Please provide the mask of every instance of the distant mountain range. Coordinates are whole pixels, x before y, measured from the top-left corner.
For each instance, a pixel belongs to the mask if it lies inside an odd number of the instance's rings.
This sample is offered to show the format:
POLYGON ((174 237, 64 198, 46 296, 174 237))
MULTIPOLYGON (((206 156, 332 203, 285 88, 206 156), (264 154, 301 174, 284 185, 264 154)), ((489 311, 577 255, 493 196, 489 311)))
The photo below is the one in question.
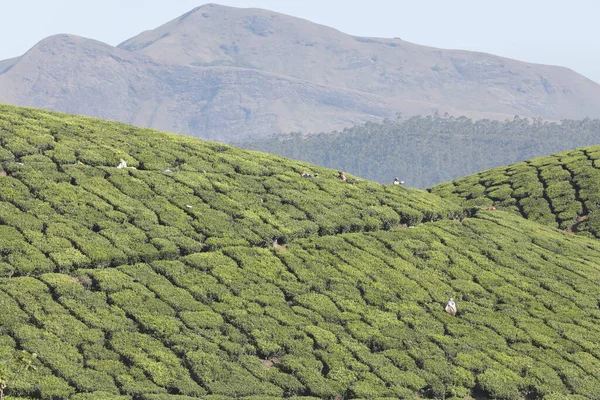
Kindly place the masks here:
POLYGON ((435 111, 478 118, 506 119, 515 115, 540 117, 553 120, 600 117, 600 85, 566 68, 527 63, 476 52, 438 49, 409 43, 403 40, 355 37, 305 20, 259 9, 240 9, 210 4, 198 8, 156 29, 142 33, 115 47, 93 40, 70 35, 52 36, 41 41, 21 57, 0 61, 0 102, 44 108, 105 118, 215 140, 228 142, 292 131, 315 132, 330 131, 369 121, 380 121, 399 112, 405 115, 430 114, 435 111))

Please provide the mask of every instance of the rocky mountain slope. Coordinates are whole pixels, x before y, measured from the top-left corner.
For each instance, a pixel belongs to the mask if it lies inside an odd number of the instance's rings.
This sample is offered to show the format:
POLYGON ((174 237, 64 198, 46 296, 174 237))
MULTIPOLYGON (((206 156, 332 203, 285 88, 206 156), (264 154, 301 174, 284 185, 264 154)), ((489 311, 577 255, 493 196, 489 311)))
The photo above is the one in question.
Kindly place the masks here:
POLYGON ((328 87, 257 70, 226 67, 211 67, 175 66, 158 63, 147 57, 115 48, 97 41, 69 35, 59 35, 43 40, 0 75, 0 101, 93 116, 226 141, 293 129, 311 130, 329 126, 329 120, 343 119, 343 126, 353 122, 357 115, 385 116, 390 113, 384 101, 375 96, 345 89, 328 87), (313 119, 302 118, 317 109, 321 110, 313 119), (293 119, 304 125, 286 125, 287 118, 293 119))
MULTIPOLYGON (((283 158, 121 124, 3 105, 0 109, 0 281, 0 381, 9 397, 36 398, 179 400, 203 399, 417 399, 597 399, 600 395, 600 268, 600 242, 596 239, 572 235, 507 212, 478 210, 476 204, 463 205, 428 192, 369 182, 350 176, 345 182, 336 178, 336 172, 283 158), (443 312, 449 296, 457 301, 456 317, 443 312), (303 179, 303 170, 319 177, 303 179)), ((538 177, 525 175, 534 185, 538 177)))
POLYGON ((368 121, 378 121, 401 112, 406 115, 429 114, 436 110, 453 114, 504 119, 515 115, 544 117, 551 120, 600 116, 600 85, 568 69, 522 62, 480 53, 430 48, 399 40, 355 37, 308 21, 264 10, 205 5, 156 29, 127 40, 116 48, 88 39, 65 35, 46 38, 20 58, 0 62, 0 102, 39 107, 106 118, 225 142, 291 131, 318 132, 339 129, 368 121))

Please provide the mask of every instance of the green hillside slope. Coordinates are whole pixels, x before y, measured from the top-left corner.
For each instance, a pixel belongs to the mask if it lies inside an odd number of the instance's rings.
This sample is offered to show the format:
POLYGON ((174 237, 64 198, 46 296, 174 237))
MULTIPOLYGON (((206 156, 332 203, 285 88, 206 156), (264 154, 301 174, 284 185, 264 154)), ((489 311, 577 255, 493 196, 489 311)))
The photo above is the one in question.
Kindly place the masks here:
POLYGON ((2 107, 0 111, 0 141, 6 176, 0 176, 0 253, 3 277, 0 281, 0 380, 10 398, 184 400, 192 398, 301 399, 453 398, 458 399, 600 399, 600 241, 568 234, 509 213, 481 211, 466 219, 462 206, 426 192, 376 184, 350 177, 345 183, 335 178, 335 172, 280 158, 118 124, 33 110, 2 107), (452 317, 443 310, 450 296, 457 300, 458 314, 452 317), (138 169, 116 169, 120 157, 138 169), (321 175, 313 180, 299 177, 303 169, 321 175))
POLYGON ((600 237, 600 145, 561 153, 486 171, 450 182, 434 186, 430 191, 443 197, 458 199, 465 206, 495 206, 515 212, 531 220, 570 231, 600 237))
POLYGON ((598 307, 600 271, 600 243, 546 229, 516 217, 481 214, 476 218, 427 224, 414 229, 344 235, 299 240, 285 250, 236 247, 183 257, 176 261, 156 261, 110 269, 81 269, 71 274, 51 274, 0 281, 2 354, 10 354, 22 350, 39 355, 38 369, 21 373, 10 385, 11 393, 48 399, 86 392, 98 392, 152 399, 175 399, 213 394, 231 397, 254 396, 278 398, 303 395, 324 398, 413 398, 417 392, 429 398, 457 395, 460 399, 473 391, 501 399, 518 399, 527 392, 534 399, 554 392, 561 399, 571 392, 596 400, 600 394, 600 311, 598 307), (457 299, 460 314, 452 318, 442 310, 449 295, 457 299))
POLYGON ((29 109, 0 106, 0 160, 7 175, 0 178, 0 235, 9 239, 0 244, 0 276, 72 270, 76 267, 106 267, 131 262, 170 258, 232 244, 259 246, 270 245, 275 239, 283 243, 298 237, 383 229, 462 215, 462 208, 427 192, 382 185, 349 177, 347 182, 338 181, 337 172, 258 153, 242 151, 229 146, 88 118, 67 116, 29 109), (314 179, 300 178, 304 170, 320 176, 314 179), (124 159, 132 168, 118 169, 119 159, 124 159))

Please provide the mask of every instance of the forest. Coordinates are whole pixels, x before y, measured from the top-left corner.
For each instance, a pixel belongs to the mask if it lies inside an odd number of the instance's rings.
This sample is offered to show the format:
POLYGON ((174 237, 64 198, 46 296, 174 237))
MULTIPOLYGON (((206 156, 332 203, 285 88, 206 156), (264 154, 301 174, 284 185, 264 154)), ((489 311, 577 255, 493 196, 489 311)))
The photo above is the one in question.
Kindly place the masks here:
POLYGON ((287 135, 276 135, 266 139, 238 143, 241 147, 277 154, 327 167, 348 171, 363 178, 382 183, 392 183, 396 176, 410 187, 425 188, 484 170, 558 152, 600 143, 600 120, 566 120, 554 122, 516 117, 512 120, 499 121, 491 120, 472 120, 468 118, 436 115, 426 117, 418 116, 407 119, 386 120, 382 123, 367 123, 338 132, 313 134, 294 133, 287 135))

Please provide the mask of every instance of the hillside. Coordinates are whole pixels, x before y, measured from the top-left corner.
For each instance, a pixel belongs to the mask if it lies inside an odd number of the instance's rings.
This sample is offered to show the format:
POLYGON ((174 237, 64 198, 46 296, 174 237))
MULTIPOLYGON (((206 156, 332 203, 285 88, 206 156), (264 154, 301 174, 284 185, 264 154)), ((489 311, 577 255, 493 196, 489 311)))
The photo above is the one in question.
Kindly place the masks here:
POLYGON ((467 207, 476 206, 493 206, 510 211, 543 224, 595 237, 600 238, 600 146, 594 146, 560 153, 486 171, 435 186, 429 191, 442 197, 457 199, 467 207))
POLYGON ((301 160, 326 167, 343 169, 365 178, 383 183, 390 183, 398 176, 409 187, 424 188, 496 167, 575 148, 598 144, 600 140, 600 120, 585 119, 577 121, 565 120, 558 123, 520 118, 513 118, 502 122, 435 115, 423 118, 419 116, 406 119, 387 120, 382 123, 367 123, 337 132, 306 135, 298 133, 290 135, 275 135, 269 138, 240 142, 239 146, 301 160))
POLYGON ((423 191, 373 183, 350 176, 346 181, 337 180, 335 171, 256 152, 120 124, 29 109, 0 106, 0 153, 5 173, 0 176, 0 354, 0 376, 10 397, 36 398, 185 400, 193 398, 300 399, 452 398, 537 399, 597 399, 600 395, 600 309, 600 241, 568 234, 509 213, 480 211, 469 217, 460 205, 423 191), (449 296, 457 300, 459 313, 454 318, 443 311, 449 296), (320 177, 310 179, 299 176, 305 170, 320 177), (122 158, 129 168, 116 168, 122 158))
POLYGON ((21 57, 0 62, 0 102, 93 116, 225 142, 292 132, 327 132, 367 122, 377 122, 401 112, 405 115, 431 114, 435 111, 478 118, 505 119, 515 115, 540 117, 551 120, 599 117, 600 85, 568 69, 517 61, 481 53, 431 48, 400 40, 356 37, 301 19, 260 9, 240 9, 210 4, 198 8, 162 26, 129 39, 117 47, 71 35, 59 35, 44 39, 21 57))
POLYGON ((81 117, 66 117, 35 110, 0 106, 0 138, 2 145, 1 161, 8 176, 1 178, 0 211, 6 235, 15 239, 15 254, 11 255, 9 243, 9 262, 19 275, 60 270, 69 271, 74 265, 107 266, 125 262, 147 261, 158 257, 175 256, 232 244, 259 246, 270 244, 275 239, 285 242, 299 237, 376 230, 386 227, 460 216, 462 208, 426 192, 380 185, 350 177, 348 182, 337 181, 337 172, 258 153, 245 152, 229 146, 81 117), (304 170, 321 175, 315 179, 300 178, 304 170), (118 169, 119 159, 124 159, 130 168, 118 169), (18 248, 24 240, 27 244, 25 248, 18 248), (32 257, 40 262, 26 262, 32 257))

